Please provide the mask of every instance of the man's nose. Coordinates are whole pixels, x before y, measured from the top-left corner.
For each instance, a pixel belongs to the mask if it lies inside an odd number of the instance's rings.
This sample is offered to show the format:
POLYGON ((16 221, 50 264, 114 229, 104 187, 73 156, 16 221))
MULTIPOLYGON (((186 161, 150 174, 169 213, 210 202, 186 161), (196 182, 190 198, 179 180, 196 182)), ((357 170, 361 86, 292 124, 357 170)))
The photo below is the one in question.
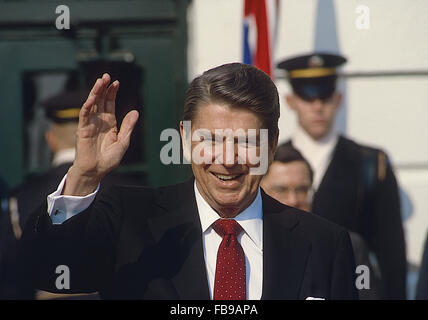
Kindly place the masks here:
POLYGON ((236 144, 235 143, 229 141, 227 141, 223 143, 221 150, 221 154, 219 154, 219 159, 224 166, 227 167, 231 167, 235 166, 238 162, 238 149, 236 144))
POLYGON ((287 197, 287 203, 289 206, 296 207, 296 206, 298 202, 297 196, 295 192, 289 192, 288 196, 287 197))
POLYGON ((318 98, 312 102, 312 108, 316 111, 318 112, 322 110, 323 106, 323 101, 320 99, 318 98))

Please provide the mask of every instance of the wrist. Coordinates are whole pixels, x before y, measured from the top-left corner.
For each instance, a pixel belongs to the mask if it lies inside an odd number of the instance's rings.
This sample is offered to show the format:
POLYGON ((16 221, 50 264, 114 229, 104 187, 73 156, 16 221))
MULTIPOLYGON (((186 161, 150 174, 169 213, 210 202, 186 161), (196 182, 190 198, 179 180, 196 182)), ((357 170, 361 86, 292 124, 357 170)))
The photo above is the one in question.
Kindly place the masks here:
POLYGON ((78 196, 85 196, 89 194, 94 192, 97 188, 102 178, 95 174, 87 173, 83 173, 76 167, 73 164, 68 171, 67 176, 63 190, 61 195, 78 196))

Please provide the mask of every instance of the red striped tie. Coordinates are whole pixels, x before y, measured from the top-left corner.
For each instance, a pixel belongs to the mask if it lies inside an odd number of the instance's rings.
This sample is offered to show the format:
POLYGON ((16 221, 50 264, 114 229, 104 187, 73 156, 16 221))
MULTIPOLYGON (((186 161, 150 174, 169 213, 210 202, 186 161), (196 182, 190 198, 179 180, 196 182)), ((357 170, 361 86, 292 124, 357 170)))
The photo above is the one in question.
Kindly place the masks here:
POLYGON ((218 250, 216 268, 214 291, 214 300, 246 300, 246 279, 245 256, 243 249, 236 237, 244 230, 235 220, 229 219, 220 219, 213 223, 213 229, 223 238, 218 250))

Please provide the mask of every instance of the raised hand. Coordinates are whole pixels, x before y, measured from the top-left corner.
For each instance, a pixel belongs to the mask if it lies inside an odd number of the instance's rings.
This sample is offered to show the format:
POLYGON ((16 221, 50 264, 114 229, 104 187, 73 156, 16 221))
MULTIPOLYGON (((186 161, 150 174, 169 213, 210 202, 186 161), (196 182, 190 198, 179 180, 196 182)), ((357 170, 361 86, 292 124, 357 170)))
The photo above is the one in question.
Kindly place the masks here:
POLYGON ((68 173, 65 186, 63 190, 63 195, 70 195, 81 196, 86 195, 94 191, 101 180, 106 174, 118 166, 126 151, 129 146, 131 133, 138 119, 138 112, 135 110, 130 111, 123 120, 119 132, 117 129, 117 123, 115 115, 115 101, 117 92, 119 88, 119 83, 117 80, 110 84, 111 80, 109 74, 104 74, 102 78, 98 79, 92 89, 86 101, 82 107, 79 116, 79 122, 77 132, 76 157, 74 162, 68 173))

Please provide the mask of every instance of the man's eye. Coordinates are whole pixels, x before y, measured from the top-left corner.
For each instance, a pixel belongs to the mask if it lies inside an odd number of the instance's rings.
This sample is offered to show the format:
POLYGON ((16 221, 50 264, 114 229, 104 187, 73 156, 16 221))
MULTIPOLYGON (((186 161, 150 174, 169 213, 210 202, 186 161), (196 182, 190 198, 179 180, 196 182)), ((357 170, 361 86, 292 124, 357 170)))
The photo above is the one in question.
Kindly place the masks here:
POLYGON ((223 142, 223 137, 216 137, 215 139, 215 143, 220 144, 224 143, 223 142))
POLYGON ((242 147, 247 147, 247 143, 244 139, 243 141, 238 141, 238 145, 242 147))
POLYGON ((288 188, 280 186, 277 186, 274 188, 276 192, 282 192, 280 193, 288 192, 288 188))
POLYGON ((247 144, 248 147, 257 147, 259 145, 257 141, 248 141, 247 144))
POLYGON ((296 189, 296 193, 301 194, 307 194, 309 191, 310 187, 306 186, 301 186, 297 188, 296 189))
POLYGON ((258 146, 257 141, 251 141, 253 140, 248 141, 243 139, 238 141, 238 145, 245 148, 255 147, 258 146))

